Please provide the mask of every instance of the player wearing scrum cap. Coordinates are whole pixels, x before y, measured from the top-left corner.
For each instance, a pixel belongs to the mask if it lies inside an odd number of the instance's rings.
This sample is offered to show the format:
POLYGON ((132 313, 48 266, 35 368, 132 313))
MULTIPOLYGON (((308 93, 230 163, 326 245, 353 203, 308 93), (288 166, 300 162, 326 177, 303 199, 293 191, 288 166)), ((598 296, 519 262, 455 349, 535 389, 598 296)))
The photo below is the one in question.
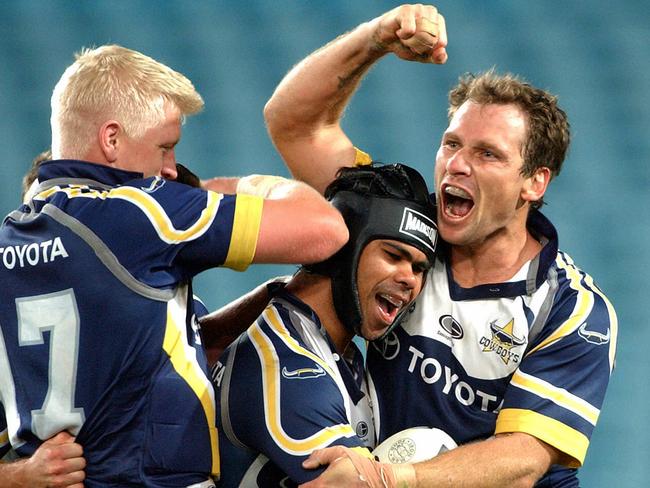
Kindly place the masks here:
POLYGON ((433 262, 437 231, 434 223, 435 209, 430 201, 426 185, 420 174, 408 166, 396 165, 345 168, 327 189, 326 196, 343 215, 351 236, 347 245, 331 258, 318 264, 302 267, 289 283, 269 291, 273 298, 261 316, 223 354, 213 370, 219 405, 220 444, 224 461, 221 486, 286 486, 287 480, 299 483, 315 478, 320 472, 305 469, 300 465, 314 449, 335 445, 351 447, 368 456, 375 440, 373 419, 367 393, 362 355, 351 340, 357 333, 370 341, 382 337, 398 323, 422 288, 426 273, 433 262))

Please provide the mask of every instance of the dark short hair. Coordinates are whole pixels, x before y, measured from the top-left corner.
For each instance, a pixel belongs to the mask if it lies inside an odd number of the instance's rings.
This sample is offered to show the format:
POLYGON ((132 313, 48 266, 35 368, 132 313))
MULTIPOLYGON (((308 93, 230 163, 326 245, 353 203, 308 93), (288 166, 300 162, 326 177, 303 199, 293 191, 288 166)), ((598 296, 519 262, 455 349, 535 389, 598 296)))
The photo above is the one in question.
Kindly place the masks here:
POLYGON ((49 149, 38 154, 32 161, 30 168, 27 173, 23 176, 22 183, 22 187, 21 200, 23 200, 27 192, 30 188, 33 182, 37 179, 38 175, 38 171, 42 163, 51 159, 52 159, 52 153, 49 149))

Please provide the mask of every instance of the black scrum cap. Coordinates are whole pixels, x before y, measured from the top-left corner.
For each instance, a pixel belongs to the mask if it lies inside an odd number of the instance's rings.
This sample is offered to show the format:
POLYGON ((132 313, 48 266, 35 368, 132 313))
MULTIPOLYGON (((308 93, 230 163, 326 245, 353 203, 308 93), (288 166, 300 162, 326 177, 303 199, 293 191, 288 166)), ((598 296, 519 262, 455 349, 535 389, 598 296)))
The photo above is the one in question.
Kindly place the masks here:
MULTIPOLYGON (((358 334, 362 320, 357 285, 357 270, 361 252, 370 241, 378 239, 391 239, 414 246, 425 254, 430 264, 434 262, 437 237, 437 228, 435 222, 435 208, 431 201, 425 181, 418 171, 404 164, 374 165, 351 168, 342 168, 337 177, 326 189, 325 195, 342 214, 349 230, 350 237, 348 243, 338 252, 326 261, 305 267, 311 271, 331 277, 332 283, 333 300, 338 317, 348 329, 358 334)), ((406 310, 402 310, 391 325, 391 329, 398 324, 406 310)))

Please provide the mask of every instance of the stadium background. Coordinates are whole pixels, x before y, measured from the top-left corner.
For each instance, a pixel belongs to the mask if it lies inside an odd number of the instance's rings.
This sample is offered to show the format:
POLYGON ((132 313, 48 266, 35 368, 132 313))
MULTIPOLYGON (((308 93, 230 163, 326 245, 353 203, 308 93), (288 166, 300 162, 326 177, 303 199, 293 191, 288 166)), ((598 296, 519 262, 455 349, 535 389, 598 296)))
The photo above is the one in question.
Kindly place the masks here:
MULTIPOLYGON (((376 66, 353 101, 343 124, 355 142, 379 160, 409 162, 431 178, 434 155, 445 124, 446 92, 461 73, 491 68, 513 72, 557 94, 572 123, 573 144, 562 174, 551 186, 544 211, 559 229, 561 249, 567 250, 578 264, 593 275, 617 308, 620 326, 617 366, 581 477, 583 487, 645 486, 650 475, 650 391, 648 380, 650 373, 650 328, 642 305, 649 302, 650 180, 650 4, 647 0, 611 2, 603 1, 440 0, 437 5, 448 21, 449 61, 444 67, 407 63, 389 57, 376 66)), ((188 120, 176 155, 202 177, 255 173, 288 174, 266 135, 261 109, 284 73, 300 59, 335 36, 399 4, 378 0, 168 1, 82 1, 8 0, 0 2, 0 173, 3 177, 0 211, 5 216, 19 201, 21 179, 35 155, 49 146, 49 96, 56 81, 81 47, 115 42, 141 51, 188 75, 205 99, 206 111, 188 120)), ((214 270, 197 279, 195 288, 211 310, 215 309, 269 277, 293 271, 291 267, 255 266, 244 273, 214 270)))

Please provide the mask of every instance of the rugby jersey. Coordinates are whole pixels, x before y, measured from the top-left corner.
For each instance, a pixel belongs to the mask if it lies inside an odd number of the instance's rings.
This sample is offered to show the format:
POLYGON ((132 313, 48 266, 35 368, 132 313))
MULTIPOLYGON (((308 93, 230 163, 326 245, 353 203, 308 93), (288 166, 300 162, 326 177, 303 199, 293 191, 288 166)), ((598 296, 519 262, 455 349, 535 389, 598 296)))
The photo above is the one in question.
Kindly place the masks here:
POLYGON ((87 487, 179 487, 199 484, 220 473, 214 395, 192 303, 191 278, 205 269, 219 265, 243 270, 253 258, 261 218, 262 200, 258 197, 223 195, 152 177, 81 161, 61 160, 43 163, 39 171, 39 185, 31 201, 8 215, 0 229, 0 280, 3 284, 0 305, 0 398, 4 414, 0 420, 0 455, 12 448, 21 456, 30 456, 43 440, 62 430, 68 430, 84 448, 87 487))
POLYGON ((345 358, 340 357, 318 317, 310 307, 283 289, 279 289, 264 312, 250 328, 225 350, 213 369, 219 414, 218 422, 223 465, 220 487, 289 487, 313 479, 324 470, 304 470, 301 464, 313 450, 335 445, 359 448, 363 454, 369 455, 368 447, 374 447, 374 427, 365 384, 362 355, 353 342, 348 346, 345 358))
POLYGON ((574 470, 583 463, 592 432, 598 418, 614 362, 617 334, 617 318, 612 305, 590 276, 577 267, 568 254, 558 250, 557 233, 549 221, 537 210, 530 210, 528 229, 544 246, 539 255, 529 262, 508 282, 463 288, 454 282, 446 252, 442 252, 429 274, 411 315, 383 341, 374 343, 368 348, 368 366, 371 386, 379 416, 377 425, 379 442, 404 429, 421 425, 439 428, 451 435, 458 444, 484 439, 497 433, 524 432, 540 439, 566 454, 570 460, 569 466, 554 466, 537 486, 578 486, 574 470))

